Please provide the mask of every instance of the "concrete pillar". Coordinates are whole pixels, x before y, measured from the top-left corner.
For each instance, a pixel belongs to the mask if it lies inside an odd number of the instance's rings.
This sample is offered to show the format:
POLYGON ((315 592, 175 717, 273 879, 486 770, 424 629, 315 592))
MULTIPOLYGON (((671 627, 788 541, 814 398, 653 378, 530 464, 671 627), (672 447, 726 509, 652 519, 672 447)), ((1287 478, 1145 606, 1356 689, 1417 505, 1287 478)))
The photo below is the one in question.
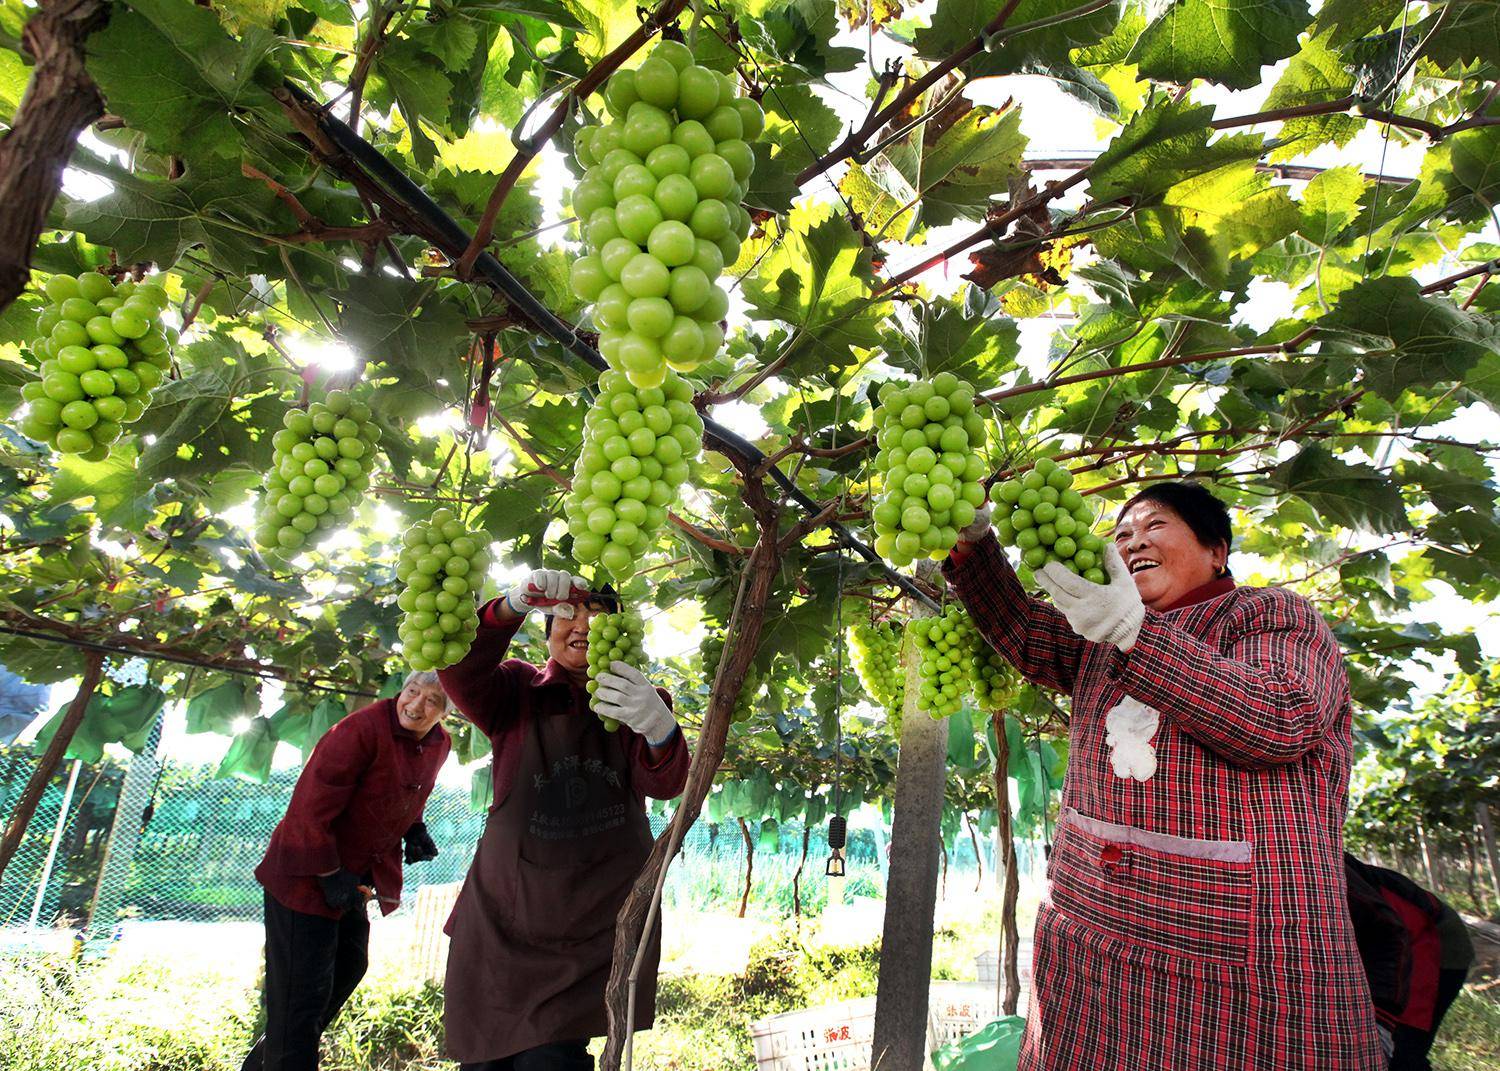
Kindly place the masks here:
MULTIPOLYGON (((919 681, 916 646, 909 638, 902 647, 906 665, 906 681, 890 853, 874 1032, 873 1067, 878 1071, 920 1071, 926 1062, 934 915, 937 895, 940 829, 944 792, 948 720, 935 720, 916 708, 919 681)), ((913 618, 932 615, 924 607, 914 607, 913 618)))

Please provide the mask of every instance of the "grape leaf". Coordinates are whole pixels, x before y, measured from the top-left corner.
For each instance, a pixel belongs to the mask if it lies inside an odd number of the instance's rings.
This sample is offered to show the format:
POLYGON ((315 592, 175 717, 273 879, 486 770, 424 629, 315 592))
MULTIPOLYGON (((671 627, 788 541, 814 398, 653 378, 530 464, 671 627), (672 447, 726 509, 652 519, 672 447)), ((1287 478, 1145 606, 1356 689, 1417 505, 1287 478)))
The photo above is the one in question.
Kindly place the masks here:
POLYGON ((1304 0, 1177 0, 1144 29, 1129 57, 1146 77, 1185 85, 1199 77, 1236 89, 1246 89, 1260 83, 1260 67, 1288 57, 1297 51, 1298 35, 1312 18, 1304 0))
POLYGON ((1384 277, 1361 282, 1341 294, 1333 311, 1319 322, 1376 338, 1382 343, 1389 339, 1393 354, 1367 353, 1364 363, 1371 388, 1390 401, 1402 391, 1412 386, 1426 386, 1459 380, 1484 357, 1495 353, 1495 329, 1487 321, 1463 312, 1448 302, 1422 296, 1418 282, 1408 277, 1384 277))
POLYGON ((1139 112, 1097 158, 1089 173, 1090 194, 1101 201, 1129 195, 1141 200, 1157 194, 1194 175, 1213 170, 1239 160, 1259 158, 1264 142, 1255 135, 1226 136, 1210 144, 1209 139, 1214 132, 1209 126, 1214 114, 1213 106, 1163 100, 1139 112))
POLYGON ((1399 491, 1385 476, 1369 465, 1348 463, 1338 458, 1321 444, 1311 444, 1278 466, 1268 477, 1271 484, 1308 502, 1326 521, 1354 529, 1382 534, 1392 534, 1409 530, 1410 526, 1399 491))
MULTIPOLYGON (((1018 73, 1033 64, 1069 64, 1072 49, 1089 47, 1108 37, 1121 17, 1123 3, 1110 3, 1098 10, 1085 11, 1090 5, 1071 0, 1022 0, 1007 21, 1008 36, 1004 36, 993 51, 983 50, 964 66, 973 78, 1018 73), (1041 20, 1057 18, 1076 11, 1082 14, 1015 34, 1014 29, 1041 20)), ((974 39, 999 13, 1008 0, 939 0, 930 25, 916 33, 913 44, 921 58, 938 62, 974 39)))
MULTIPOLYGON (((1330 30, 1308 40, 1288 64, 1281 77, 1272 88, 1263 107, 1272 110, 1322 103, 1338 99, 1353 93, 1356 78, 1346 67, 1340 56, 1332 50, 1331 38, 1334 31, 1330 30)), ((1279 133, 1280 145, 1272 149, 1269 158, 1274 162, 1294 159, 1321 144, 1330 143, 1342 147, 1354 138, 1364 126, 1365 119, 1342 113, 1291 118, 1282 123, 1279 133)))

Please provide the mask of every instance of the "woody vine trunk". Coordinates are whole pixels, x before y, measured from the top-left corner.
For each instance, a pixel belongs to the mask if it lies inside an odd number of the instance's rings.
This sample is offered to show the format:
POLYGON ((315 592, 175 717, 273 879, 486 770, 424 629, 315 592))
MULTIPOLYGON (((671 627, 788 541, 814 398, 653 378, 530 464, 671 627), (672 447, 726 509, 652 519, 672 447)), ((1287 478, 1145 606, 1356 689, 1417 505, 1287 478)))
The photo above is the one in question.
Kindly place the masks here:
POLYGON ((88 35, 107 21, 108 5, 101 0, 42 0, 40 9, 27 23, 22 34, 23 45, 34 61, 33 73, 10 130, 0 139, 0 312, 7 308, 24 289, 29 279, 32 252, 61 184, 62 173, 84 128, 103 114, 103 99, 86 69, 84 43, 88 35))

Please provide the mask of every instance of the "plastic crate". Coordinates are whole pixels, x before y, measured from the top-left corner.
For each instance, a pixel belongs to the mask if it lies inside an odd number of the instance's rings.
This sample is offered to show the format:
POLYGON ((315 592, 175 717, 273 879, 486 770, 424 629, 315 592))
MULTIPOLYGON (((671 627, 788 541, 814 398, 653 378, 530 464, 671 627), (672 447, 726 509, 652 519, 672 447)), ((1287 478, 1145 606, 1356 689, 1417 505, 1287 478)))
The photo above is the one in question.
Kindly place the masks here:
POLYGON ((933 981, 929 991, 930 1015, 930 1049, 952 1044, 975 1032, 998 1015, 997 993, 994 983, 973 983, 946 981, 933 981))
POLYGON ((443 930, 456 902, 462 883, 421 886, 416 895, 410 958, 417 980, 428 980, 441 984, 445 978, 449 939, 443 930))
POLYGON ((849 1001, 775 1015, 750 1024, 758 1071, 871 1071, 876 998, 861 998, 849 1001))

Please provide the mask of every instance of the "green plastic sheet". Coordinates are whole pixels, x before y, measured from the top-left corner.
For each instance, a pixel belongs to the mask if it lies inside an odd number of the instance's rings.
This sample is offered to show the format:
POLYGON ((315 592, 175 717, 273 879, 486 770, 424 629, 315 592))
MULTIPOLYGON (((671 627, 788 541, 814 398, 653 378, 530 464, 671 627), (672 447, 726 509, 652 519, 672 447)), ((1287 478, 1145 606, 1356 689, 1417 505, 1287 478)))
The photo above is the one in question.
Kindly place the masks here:
POLYGON ((257 717, 252 720, 250 726, 233 740, 217 771, 217 777, 235 777, 255 783, 264 784, 268 781, 277 741, 269 718, 257 717))
POLYGON ((973 1034, 956 1043, 939 1049, 931 1056, 935 1071, 1015 1071, 1026 1020, 1018 1016, 1007 1016, 992 1021, 973 1034))

